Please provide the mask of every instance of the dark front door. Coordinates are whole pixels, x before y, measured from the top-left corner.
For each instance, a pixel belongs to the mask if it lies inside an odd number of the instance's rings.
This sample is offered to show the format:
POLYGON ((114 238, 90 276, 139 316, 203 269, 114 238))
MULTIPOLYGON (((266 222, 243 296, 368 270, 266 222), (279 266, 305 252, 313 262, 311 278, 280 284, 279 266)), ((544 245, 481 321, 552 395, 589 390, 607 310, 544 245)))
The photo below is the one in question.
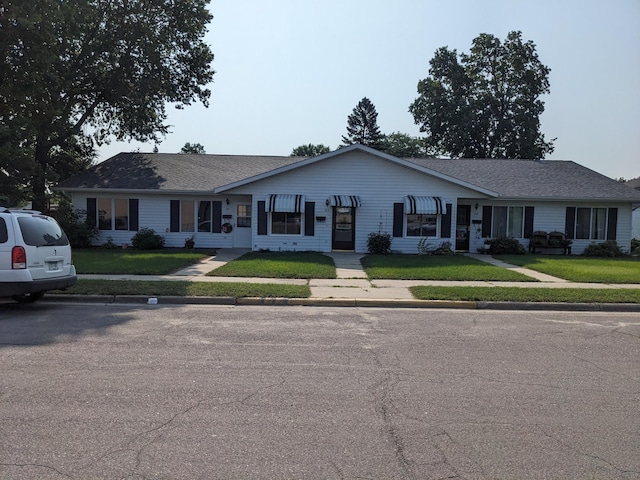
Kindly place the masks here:
POLYGON ((355 250, 355 209, 350 207, 334 207, 333 210, 332 243, 332 250, 355 250))
POLYGON ((471 209, 471 205, 458 205, 457 208, 456 233, 456 238, 455 251, 468 251, 469 249, 470 215, 471 209))

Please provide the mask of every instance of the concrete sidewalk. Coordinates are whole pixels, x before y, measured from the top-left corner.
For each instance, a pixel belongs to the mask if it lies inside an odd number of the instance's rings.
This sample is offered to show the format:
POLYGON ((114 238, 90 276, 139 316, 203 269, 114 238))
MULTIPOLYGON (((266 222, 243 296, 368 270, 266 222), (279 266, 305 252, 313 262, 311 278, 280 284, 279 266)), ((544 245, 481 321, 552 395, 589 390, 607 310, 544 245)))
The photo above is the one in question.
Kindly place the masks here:
POLYGON ((452 286, 557 288, 614 289, 628 288, 639 289, 640 285, 632 284, 610 284, 574 283, 535 271, 505 263, 487 255, 467 254, 469 257, 518 272, 532 278, 532 282, 458 281, 395 280, 369 280, 359 260, 365 255, 347 252, 338 252, 324 253, 332 258, 336 266, 337 279, 281 279, 250 277, 218 277, 206 276, 207 273, 251 251, 247 249, 221 249, 215 255, 170 275, 154 276, 119 275, 79 275, 79 279, 147 280, 215 282, 235 282, 310 285, 311 297, 308 301, 337 300, 350 300, 354 302, 376 301, 380 302, 387 301, 391 304, 402 302, 415 301, 409 290, 411 286, 452 286))

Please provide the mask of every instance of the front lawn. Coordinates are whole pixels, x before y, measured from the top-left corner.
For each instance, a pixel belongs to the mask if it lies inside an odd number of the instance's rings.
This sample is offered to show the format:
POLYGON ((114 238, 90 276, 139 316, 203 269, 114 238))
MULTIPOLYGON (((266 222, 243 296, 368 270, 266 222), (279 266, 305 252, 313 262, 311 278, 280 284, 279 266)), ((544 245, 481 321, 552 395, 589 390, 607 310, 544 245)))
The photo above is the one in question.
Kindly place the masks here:
POLYGON ((598 283, 615 283, 640 284, 640 257, 602 258, 598 257, 566 256, 512 255, 495 256, 504 262, 516 265, 575 282, 598 283))
POLYGON ((163 275, 171 273, 194 264, 211 255, 210 251, 187 250, 173 249, 144 251, 131 249, 115 249, 94 248, 90 249, 73 249, 73 261, 78 274, 110 274, 163 275))
POLYGON ((208 273, 209 276, 246 277, 274 278, 325 279, 331 279, 336 278, 335 266, 331 258, 320 253, 314 252, 250 252, 208 273))
POLYGON ((361 261, 369 278, 374 279, 423 280, 480 281, 537 281, 533 278, 462 255, 445 256, 425 255, 366 255, 361 261))

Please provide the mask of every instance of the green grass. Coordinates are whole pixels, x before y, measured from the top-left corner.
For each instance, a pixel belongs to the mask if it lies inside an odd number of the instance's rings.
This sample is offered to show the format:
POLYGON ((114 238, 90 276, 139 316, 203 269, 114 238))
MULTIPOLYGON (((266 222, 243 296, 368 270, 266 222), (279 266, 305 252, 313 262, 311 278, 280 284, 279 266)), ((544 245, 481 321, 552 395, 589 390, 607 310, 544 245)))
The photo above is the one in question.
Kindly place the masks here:
POLYGON ((574 282, 601 283, 617 283, 640 284, 640 257, 605 258, 585 257, 557 257, 534 255, 504 255, 495 257, 505 262, 524 267, 574 282))
POLYGON ((160 296, 199 296, 222 297, 269 297, 306 298, 311 296, 310 288, 305 285, 271 284, 235 283, 227 282, 203 282, 169 281, 91 280, 79 279, 76 285, 64 291, 56 291, 54 293, 84 295, 137 295, 160 296))
POLYGON ((145 251, 135 250, 112 250, 100 248, 92 249, 73 249, 73 261, 78 274, 125 274, 148 275, 161 275, 168 274, 196 263, 202 259, 211 255, 211 251, 186 250, 174 249, 145 251))
POLYGON ((411 293, 418 299, 425 300, 475 301, 516 302, 543 302, 576 303, 640 303, 640 289, 588 289, 566 288, 531 288, 509 287, 465 287, 416 286, 410 288, 411 293))
POLYGON ((471 258, 462 255, 444 256, 420 255, 367 255, 362 259, 362 263, 369 278, 376 279, 423 280, 512 281, 536 281, 530 277, 471 258))
POLYGON ((326 279, 336 278, 335 265, 330 257, 314 252, 250 252, 208 273, 211 276, 246 277, 275 278, 326 279))

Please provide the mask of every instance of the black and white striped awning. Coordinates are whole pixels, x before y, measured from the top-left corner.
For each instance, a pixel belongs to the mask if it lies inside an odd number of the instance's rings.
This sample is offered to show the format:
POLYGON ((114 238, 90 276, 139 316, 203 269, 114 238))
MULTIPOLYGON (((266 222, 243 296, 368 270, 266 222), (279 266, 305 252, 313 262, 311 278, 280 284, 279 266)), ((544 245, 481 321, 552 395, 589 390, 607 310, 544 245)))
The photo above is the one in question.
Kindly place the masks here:
POLYGON ((361 202, 360 197, 356 195, 331 195, 328 200, 327 205, 335 207, 361 207, 361 202))
POLYGON ((404 199, 405 214, 439 214, 446 215, 446 205, 445 200, 441 197, 407 195, 404 199))
POLYGON ((304 209, 305 199, 304 195, 282 194, 271 194, 266 196, 266 212, 284 212, 303 213, 304 209))

